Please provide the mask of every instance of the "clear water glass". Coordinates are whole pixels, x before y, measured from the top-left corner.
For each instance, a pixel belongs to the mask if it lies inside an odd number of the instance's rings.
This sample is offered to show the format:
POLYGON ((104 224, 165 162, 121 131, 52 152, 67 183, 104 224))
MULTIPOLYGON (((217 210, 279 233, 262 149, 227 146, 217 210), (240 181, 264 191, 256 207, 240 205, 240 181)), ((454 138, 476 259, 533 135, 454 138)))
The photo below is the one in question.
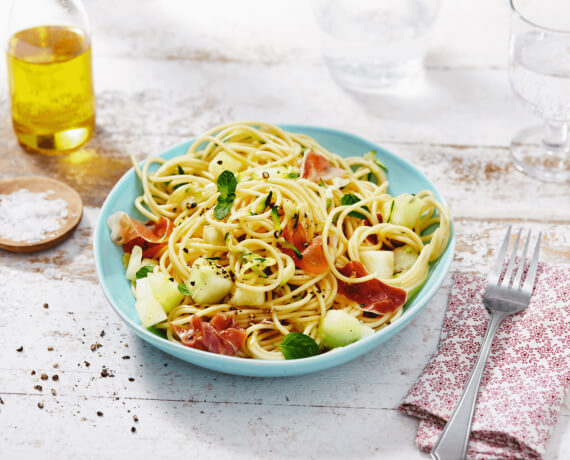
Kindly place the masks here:
POLYGON ((423 71, 423 61, 428 45, 428 36, 439 9, 440 0, 313 0, 313 11, 321 32, 321 40, 324 59, 333 78, 342 86, 358 92, 378 92, 407 83, 423 71))
POLYGON ((570 180, 570 145, 568 133, 568 124, 570 120, 570 2, 566 0, 510 0, 511 8, 511 24, 509 66, 509 76, 512 89, 524 106, 544 120, 541 125, 524 128, 514 136, 511 145, 511 155, 517 168, 530 175, 541 180, 562 182, 570 180))

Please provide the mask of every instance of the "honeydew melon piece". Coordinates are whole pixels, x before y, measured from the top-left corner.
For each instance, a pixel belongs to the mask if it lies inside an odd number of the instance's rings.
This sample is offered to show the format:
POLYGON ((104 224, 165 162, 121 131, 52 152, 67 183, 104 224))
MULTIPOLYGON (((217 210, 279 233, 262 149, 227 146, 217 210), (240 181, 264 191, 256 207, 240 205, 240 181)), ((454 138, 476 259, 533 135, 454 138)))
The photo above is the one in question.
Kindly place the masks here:
POLYGON ((419 253, 412 248, 410 245, 405 245, 394 249, 393 253, 394 255, 394 273, 401 273, 406 271, 410 269, 415 263, 419 256, 419 253))
POLYGON ((191 268, 190 276, 186 283, 189 291, 194 302, 199 305, 208 304, 214 304, 220 302, 231 290, 234 284, 228 272, 222 267, 207 259, 201 257, 195 260, 191 268))
POLYGON ((367 326, 363 326, 358 319, 341 310, 329 310, 320 324, 318 334, 320 338, 320 344, 328 348, 334 348, 348 345, 360 339, 373 333, 373 330, 367 326))
POLYGON ((397 196, 392 200, 385 203, 383 207, 383 212, 382 214, 386 222, 396 225, 400 225, 412 229, 415 224, 417 219, 420 215, 424 203, 423 199, 407 193, 404 193, 397 196))
POLYGON ((174 307, 178 306, 184 296, 178 289, 178 284, 172 281, 165 275, 161 273, 153 273, 146 276, 151 287, 154 297, 161 305, 165 313, 168 314, 174 307))
POLYGON ((141 265, 142 259, 142 252, 143 252, 141 247, 136 245, 132 248, 130 257, 128 263, 125 275, 126 279, 132 281, 136 279, 136 273, 139 269, 141 265))
POLYGON ((219 245, 220 244, 224 244, 224 235, 221 229, 211 225, 208 225, 203 227, 203 236, 206 243, 211 244, 219 245))
POLYGON ((265 301, 265 292, 261 291, 248 290, 240 287, 237 287, 229 303, 236 306, 261 306, 265 301))
POLYGON ((394 253, 391 251, 378 251, 374 250, 372 251, 362 251, 360 254, 360 259, 368 273, 376 273, 377 277, 382 278, 392 278, 394 271, 394 253))
POLYGON ((166 314, 161 304, 154 296, 153 291, 149 282, 148 277, 136 280, 136 285, 135 292, 136 302, 135 306, 143 327, 148 328, 167 319, 166 314))
POLYGON ((209 167, 209 172, 217 178, 223 171, 228 170, 235 174, 242 170, 244 168, 245 164, 227 153, 221 150, 210 162, 209 167))

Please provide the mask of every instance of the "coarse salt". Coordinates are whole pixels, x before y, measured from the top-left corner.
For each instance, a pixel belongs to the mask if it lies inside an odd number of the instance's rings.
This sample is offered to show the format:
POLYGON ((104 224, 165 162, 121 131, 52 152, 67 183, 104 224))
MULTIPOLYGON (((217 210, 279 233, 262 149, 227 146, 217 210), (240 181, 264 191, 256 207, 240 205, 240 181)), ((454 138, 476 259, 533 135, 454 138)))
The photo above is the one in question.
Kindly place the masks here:
POLYGON ((48 199, 49 196, 55 194, 53 190, 35 193, 24 188, 10 194, 0 196, 0 237, 16 242, 34 243, 45 239, 46 235, 59 229, 63 221, 68 215, 67 202, 62 199, 48 199))

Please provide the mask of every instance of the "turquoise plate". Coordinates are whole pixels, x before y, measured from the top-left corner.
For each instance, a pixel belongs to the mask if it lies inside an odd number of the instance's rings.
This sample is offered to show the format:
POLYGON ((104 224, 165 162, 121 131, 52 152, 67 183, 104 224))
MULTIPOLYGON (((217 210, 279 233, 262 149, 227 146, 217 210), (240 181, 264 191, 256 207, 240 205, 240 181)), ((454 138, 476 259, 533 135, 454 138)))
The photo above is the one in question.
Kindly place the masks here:
MULTIPOLYGON (((98 279, 108 300, 119 316, 138 336, 163 351, 183 360, 199 366, 224 373, 261 377, 273 377, 297 375, 319 371, 348 362, 375 348, 398 332, 413 319, 437 292, 443 282, 451 264, 455 245, 453 230, 449 244, 442 256, 431 265, 428 279, 417 295, 411 300, 398 320, 372 335, 350 345, 313 357, 295 360, 279 361, 265 361, 224 356, 190 348, 169 341, 142 327, 135 309, 135 302, 121 261, 122 249, 111 241, 106 223, 108 217, 116 211, 123 211, 136 218, 144 219, 135 209, 133 203, 136 197, 142 193, 142 188, 132 167, 116 184, 103 204, 94 232, 94 252, 98 279)), ((404 192, 415 193, 426 189, 432 191, 439 201, 444 200, 431 182, 414 166, 392 153, 372 143, 354 135, 330 129, 297 125, 280 125, 287 131, 307 134, 331 151, 343 156, 359 156, 370 150, 377 150, 379 159, 387 166, 391 194, 396 195, 404 192)), ((189 140, 159 155, 166 159, 183 155, 193 141, 189 140)))

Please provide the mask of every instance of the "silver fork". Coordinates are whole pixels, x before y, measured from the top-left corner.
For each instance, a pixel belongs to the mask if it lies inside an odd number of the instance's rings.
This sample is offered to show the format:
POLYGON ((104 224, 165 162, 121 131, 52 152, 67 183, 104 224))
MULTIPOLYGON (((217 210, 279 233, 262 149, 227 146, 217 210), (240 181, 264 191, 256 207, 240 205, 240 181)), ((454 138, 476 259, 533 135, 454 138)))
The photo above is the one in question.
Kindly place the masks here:
POLYGON ((511 232, 511 226, 509 226, 495 264, 489 273, 485 292, 483 298, 484 304, 492 315, 477 359, 462 395, 440 437, 431 452, 432 459, 443 460, 456 460, 465 458, 467 449, 473 415, 480 383, 483 372, 495 334, 500 324, 507 316, 524 310, 529 305, 537 271, 541 232, 538 238, 524 283, 522 279, 531 232, 529 231, 512 285, 510 282, 515 269, 516 257, 521 237, 520 230, 503 278, 501 277, 511 232))

